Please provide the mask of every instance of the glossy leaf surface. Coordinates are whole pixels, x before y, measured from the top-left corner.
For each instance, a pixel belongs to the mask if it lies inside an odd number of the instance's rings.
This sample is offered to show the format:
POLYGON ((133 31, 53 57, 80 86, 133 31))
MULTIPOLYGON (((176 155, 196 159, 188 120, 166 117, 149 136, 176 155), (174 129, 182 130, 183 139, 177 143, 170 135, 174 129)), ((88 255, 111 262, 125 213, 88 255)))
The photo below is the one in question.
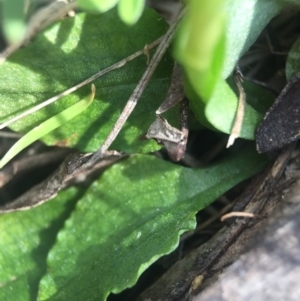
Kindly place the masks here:
MULTIPOLYGON (((16 53, 5 63, 0 67, 0 89, 1 93, 0 112, 0 120, 4 120, 73 86, 87 78, 134 53, 164 34, 167 27, 164 21, 151 10, 147 10, 139 22, 134 26, 129 28, 118 18, 116 9, 102 15, 90 15, 80 14, 54 25, 43 33, 37 36, 34 43, 16 53), (154 25, 149 29, 149 23, 154 25)), ((83 151, 96 151, 112 128, 121 111, 143 73, 146 68, 147 57, 141 56, 123 67, 108 74, 94 82, 97 92, 94 101, 89 110, 43 138, 46 143, 53 145, 73 146, 83 151)), ((128 152, 142 152, 154 150, 160 148, 154 141, 142 142, 139 139, 155 118, 155 111, 162 101, 167 91, 173 63, 166 57, 155 74, 135 110, 112 147, 116 149, 128 152)), ((13 124, 11 128, 17 131, 24 133, 51 117, 74 104, 91 92, 89 85, 45 108, 13 124)))
POLYGON ((59 233, 57 243, 48 255, 48 273, 40 283, 39 300, 105 300, 110 292, 119 292, 135 283, 142 272, 159 257, 172 251, 178 244, 180 234, 195 227, 195 213, 205 207, 232 186, 255 173, 265 165, 265 158, 257 155, 254 151, 246 151, 235 157, 206 168, 196 170, 184 168, 152 157, 139 155, 131 158, 110 168, 102 177, 91 186, 77 206, 75 211, 67 222, 65 228, 59 233))

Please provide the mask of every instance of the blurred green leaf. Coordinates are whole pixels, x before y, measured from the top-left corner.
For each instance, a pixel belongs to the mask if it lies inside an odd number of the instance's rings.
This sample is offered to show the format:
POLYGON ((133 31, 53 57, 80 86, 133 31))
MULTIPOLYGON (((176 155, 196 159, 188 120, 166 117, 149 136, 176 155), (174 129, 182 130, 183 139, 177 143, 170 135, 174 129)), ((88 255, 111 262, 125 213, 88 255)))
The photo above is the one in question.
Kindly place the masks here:
POLYGON ((142 14, 145 4, 145 0, 120 0, 118 7, 118 9, 120 17, 126 24, 131 25, 135 24, 142 14))
MULTIPOLYGON (((229 134, 235 119, 238 102, 237 97, 225 80, 232 72, 242 54, 251 46, 268 22, 289 2, 287 1, 253 0, 239 0, 235 1, 223 0, 205 0, 201 1, 191 0, 189 4, 189 9, 181 26, 175 45, 175 56, 183 65, 190 85, 186 85, 187 94, 191 97, 192 108, 201 123, 229 134)), ((247 103, 242 129, 240 136, 247 139, 253 139, 256 128, 263 114, 247 103)))
POLYGON ((225 16, 222 9, 223 0, 202 1, 192 0, 189 3, 189 8, 183 20, 176 38, 174 51, 178 61, 184 65, 187 76, 197 94, 202 97, 204 101, 208 100, 214 89, 216 82, 215 80, 220 72, 223 62, 223 56, 224 50, 221 49, 225 47, 223 36, 225 32, 225 16))
MULTIPOLYGON (((136 52, 165 33, 167 25, 156 13, 149 9, 145 10, 143 16, 137 24, 129 28, 118 18, 116 9, 102 15, 92 15, 80 14, 73 18, 69 18, 51 27, 43 33, 37 36, 33 44, 17 52, 6 62, 0 67, 0 89, 1 93, 0 112, 0 119, 5 120, 14 115, 57 94, 136 52)), ((94 82, 97 89, 95 100, 87 112, 83 113, 43 138, 46 143, 54 145, 74 146, 82 151, 96 151, 112 128, 125 104, 146 68, 147 57, 141 56, 123 67, 108 74, 94 82)), ((147 152, 161 148, 153 141, 142 142, 138 139, 145 133, 155 118, 155 112, 164 98, 168 88, 172 67, 172 62, 168 55, 159 67, 136 108, 116 140, 112 147, 127 152, 147 152)), ((13 124, 11 129, 24 133, 35 127, 45 120, 76 103, 90 93, 90 86, 83 88, 51 105, 13 124)), ((174 118, 178 118, 175 111, 174 118)))
POLYGON ((2 8, 2 29, 7 42, 11 43, 15 43, 20 42, 23 38, 26 30, 25 13, 26 15, 25 6, 25 0, 5 0, 1 2, 2 8))
POLYGON ((80 190, 72 188, 67 191, 60 193, 59 199, 54 200, 42 206, 33 209, 29 211, 17 212, 0 215, 0 230, 1 234, 0 247, 0 300, 5 301, 13 300, 20 301, 32 301, 36 300, 38 285, 40 279, 46 271, 46 259, 48 252, 54 243, 57 234, 61 227, 73 208, 74 204, 81 194, 80 190))
POLYGON ((150 156, 137 155, 112 167, 103 175, 99 181, 94 182, 77 206, 75 211, 67 222, 65 228, 59 233, 57 243, 48 255, 48 273, 42 280, 40 284, 39 300, 74 300, 91 300, 104 301, 110 292, 117 293, 134 284, 140 275, 147 267, 161 256, 174 250, 178 244, 180 234, 195 227, 195 214, 237 183, 249 177, 259 171, 266 163, 264 156, 260 156, 253 149, 242 152, 237 156, 218 163, 211 167, 195 170, 174 165, 150 156))

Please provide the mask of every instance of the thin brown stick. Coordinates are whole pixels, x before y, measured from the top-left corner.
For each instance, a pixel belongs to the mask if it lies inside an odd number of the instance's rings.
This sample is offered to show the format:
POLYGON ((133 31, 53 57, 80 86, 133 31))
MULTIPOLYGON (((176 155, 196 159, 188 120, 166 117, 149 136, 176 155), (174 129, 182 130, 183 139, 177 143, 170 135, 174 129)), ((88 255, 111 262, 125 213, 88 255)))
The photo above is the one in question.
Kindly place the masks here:
POLYGON ((176 27, 178 26, 179 22, 184 14, 186 10, 182 10, 168 30, 161 41, 147 68, 135 89, 134 90, 126 104, 122 112, 108 136, 97 152, 95 152, 88 163, 88 165, 92 165, 99 159, 100 159, 110 146, 115 139, 125 123, 128 118, 134 109, 138 101, 146 87, 157 66, 158 65, 167 49, 170 45, 174 35, 176 27))

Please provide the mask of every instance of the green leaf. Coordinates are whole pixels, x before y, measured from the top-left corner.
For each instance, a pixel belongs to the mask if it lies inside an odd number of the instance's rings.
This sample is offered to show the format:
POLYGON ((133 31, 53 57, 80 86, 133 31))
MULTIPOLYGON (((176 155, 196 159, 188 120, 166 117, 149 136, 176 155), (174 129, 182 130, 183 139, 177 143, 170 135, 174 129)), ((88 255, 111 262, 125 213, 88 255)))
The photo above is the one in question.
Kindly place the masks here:
POLYGON ((8 151, 5 155, 0 162, 0 169, 25 148, 42 137, 48 133, 61 126, 68 121, 72 119, 85 110, 92 102, 94 98, 95 92, 95 88, 92 84, 92 94, 84 99, 75 104, 56 115, 50 118, 38 126, 34 128, 29 132, 17 141, 8 151))
POLYGON ((118 7, 119 14, 121 19, 126 23, 129 25, 131 25, 135 24, 142 14, 145 4, 145 0, 120 0, 118 7))
MULTIPOLYGON (((216 89, 216 92, 224 94, 222 95, 213 95, 210 101, 206 107, 190 86, 188 82, 186 84, 186 92, 190 99, 192 99, 191 103, 191 107, 203 105, 203 110, 195 110, 197 114, 196 116, 201 123, 210 129, 217 130, 208 120, 206 116, 210 116, 210 120, 214 120, 214 124, 222 124, 225 132, 229 134, 232 126, 230 117, 223 121, 225 111, 229 117, 233 111, 232 107, 237 105, 235 101, 228 101, 236 98, 233 90, 237 89, 233 80, 229 79, 227 84, 221 80, 220 84, 223 83, 224 87, 216 89), (218 98, 226 98, 228 102, 218 102, 218 98)), ((274 101, 275 95, 272 93, 256 84, 249 82, 246 80, 242 83, 246 94, 246 107, 242 130, 240 136, 247 139, 254 139, 256 129, 267 111, 274 101)))
MULTIPOLYGON (((205 108, 205 115, 212 125, 217 129, 223 129, 221 131, 229 134, 233 125, 233 122, 235 118, 237 107, 236 95, 230 87, 226 82, 227 81, 220 80, 209 102, 205 108), (220 99, 226 99, 226 101, 220 101, 220 99)), ((246 103, 245 113, 241 132, 240 137, 247 139, 254 139, 256 129, 258 125, 261 121, 264 115, 256 110, 250 105, 246 103)))
POLYGON ((73 188, 61 193, 59 199, 54 200, 44 205, 28 211, 5 214, 0 215, 0 229, 1 233, 0 248, 0 300, 6 300, 31 301, 36 300, 38 285, 40 279, 46 271, 46 257, 49 250, 52 246, 59 230, 63 225, 64 220, 67 218, 75 203, 82 193, 78 189, 73 188))
MULTIPOLYGON (((276 95, 272 92, 270 90, 266 89, 260 85, 257 84, 247 80, 243 80, 243 87, 247 96, 247 104, 254 108, 259 114, 261 114, 265 115, 266 112, 273 103, 276 95)), ((232 81, 230 84, 233 89, 237 89, 233 80, 232 81)))
POLYGON ((84 10, 95 12, 105 12, 109 10, 115 6, 119 1, 120 0, 76 0, 77 3, 79 7, 80 8, 84 10))
POLYGON ((59 233, 57 243, 48 255, 48 274, 41 280, 38 300, 74 300, 91 300, 104 301, 111 292, 117 293, 128 287, 134 285, 140 275, 147 267, 161 256, 174 250, 178 244, 180 234, 195 227, 195 213, 205 207, 231 187, 259 171, 266 164, 265 157, 259 156, 253 148, 227 160, 206 168, 195 170, 174 165, 150 156, 137 155, 110 168, 98 181, 94 182, 77 206, 75 211, 67 222, 65 228, 59 233))
POLYGON ((226 0, 224 3, 224 9, 227 16, 226 31, 226 43, 225 58, 222 73, 222 78, 226 79, 233 71, 239 59, 249 48, 256 40, 258 36, 270 21, 274 17, 284 8, 284 5, 289 5, 289 1, 281 0, 238 0, 234 1, 226 0))
POLYGON ((224 44, 225 22, 224 14, 222 10, 223 0, 199 1, 195 0, 191 0, 189 4, 189 8, 181 24, 177 38, 175 41, 175 57, 184 65, 188 78, 198 95, 202 97, 204 101, 208 100, 214 89, 215 84, 223 63, 224 44))
MULTIPOLYGON (((73 18, 69 18, 55 25, 36 37, 34 43, 25 48, 21 49, 0 67, 0 90, 1 94, 0 111, 0 120, 5 120, 77 84, 83 80, 121 60, 141 49, 148 43, 152 42, 165 33, 167 25, 153 10, 147 9, 137 24, 129 28, 118 18, 117 9, 102 15, 92 15, 80 14, 73 18)), ((61 145, 75 147, 79 150, 89 152, 98 149, 112 128, 120 113, 147 66, 145 56, 141 56, 123 67, 108 74, 94 82, 97 89, 95 100, 89 108, 89 114, 81 114, 72 120, 43 138, 48 145, 61 145)), ((167 56, 158 68, 135 110, 119 135, 112 148, 128 152, 147 152, 161 148, 153 141, 142 142, 138 139, 145 133, 155 118, 155 111, 163 100, 168 88, 172 67, 172 60, 167 56)), ((24 133, 65 109, 71 106, 91 92, 89 86, 83 88, 51 105, 17 122, 11 126, 13 130, 24 133)), ((173 119, 178 118, 175 111, 173 119)))
MULTIPOLYGON (((205 0, 201 1, 191 0, 189 9, 180 29, 175 45, 175 56, 183 64, 189 83, 185 87, 190 98, 194 112, 200 122, 225 133, 230 133, 235 119, 238 102, 237 97, 225 80, 232 72, 241 56, 252 44, 270 20, 289 2, 285 1, 253 0, 238 0, 234 1, 226 0, 205 0)), ((245 111, 245 116, 240 137, 253 140, 256 128, 263 114, 247 103, 245 111)))
POLYGON ((25 0, 11 0, 9 1, 2 1, 1 6, 2 4, 2 20, 3 32, 7 41, 10 43, 16 43, 20 42, 23 38, 25 34, 26 29, 25 16, 25 0))

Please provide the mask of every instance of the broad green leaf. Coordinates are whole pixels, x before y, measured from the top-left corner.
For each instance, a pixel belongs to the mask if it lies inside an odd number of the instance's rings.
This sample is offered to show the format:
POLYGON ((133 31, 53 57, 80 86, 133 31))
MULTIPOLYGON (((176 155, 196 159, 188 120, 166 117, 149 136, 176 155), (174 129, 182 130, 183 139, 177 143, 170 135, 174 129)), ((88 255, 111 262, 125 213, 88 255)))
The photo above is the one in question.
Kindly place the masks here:
POLYGON ((145 4, 145 0, 120 0, 118 7, 119 14, 121 19, 126 23, 130 25, 135 24, 142 14, 145 4))
POLYGON ((237 183, 249 177, 260 170, 266 164, 265 157, 260 156, 253 150, 242 152, 237 156, 203 169, 190 169, 174 165, 151 156, 137 155, 107 170, 103 176, 90 187, 82 199, 77 205, 76 209, 58 236, 57 242, 49 254, 48 259, 48 274, 41 280, 38 300, 58 301, 69 300, 91 300, 104 301, 111 292, 117 293, 128 287, 134 285, 140 275, 147 267, 161 256, 170 253, 178 244, 180 234, 195 227, 195 214, 237 183))
POLYGON ((298 39, 293 45, 288 55, 286 65, 286 74, 287 80, 289 80, 295 76, 299 71, 300 73, 300 55, 299 51, 300 47, 300 39, 298 39))
POLYGON ((119 1, 120 0, 76 0, 76 1, 78 4, 79 8, 89 11, 98 12, 105 12, 109 10, 115 6, 119 1))
POLYGON ((32 301, 36 300, 38 285, 40 279, 46 271, 46 257, 48 252, 54 243, 57 233, 63 225, 64 221, 69 215, 75 203, 82 193, 76 189, 71 189, 61 193, 59 199, 54 200, 42 206, 23 212, 16 212, 0 215, 0 230, 1 234, 0 247, 0 300, 5 301, 13 300, 20 301, 32 301))
MULTIPOLYGON (((102 15, 93 15, 79 14, 73 18, 69 18, 51 27, 43 33, 37 36, 31 45, 16 52, 7 62, 0 66, 0 90, 1 94, 0 109, 0 120, 4 121, 17 114, 77 84, 85 79, 134 53, 164 34, 167 27, 166 23, 151 10, 147 9, 137 24, 129 28, 118 18, 116 8, 102 15)), ((82 151, 96 151, 111 130, 116 120, 147 66, 147 60, 146 56, 141 56, 123 67, 108 74, 94 82, 97 89, 95 100, 88 110, 43 138, 47 144, 54 145, 74 146, 82 151)), ((155 118, 155 111, 163 100, 166 94, 172 69, 172 63, 169 57, 165 57, 162 62, 142 97, 134 112, 119 135, 112 148, 128 152, 146 152, 156 150, 160 147, 153 141, 142 142, 138 139, 145 133, 155 118)), ((58 113, 71 106, 90 93, 90 86, 86 86, 40 111, 13 124, 11 128, 22 133, 26 132, 58 113)), ((178 118, 175 111, 174 118, 178 118)))
POLYGON ((92 102, 94 98, 95 92, 95 88, 96 87, 92 86, 92 94, 84 99, 75 104, 56 115, 50 118, 38 126, 34 128, 29 132, 18 140, 8 151, 5 155, 0 161, 0 168, 1 168, 20 152, 28 146, 50 132, 66 123, 68 121, 72 119, 76 116, 84 111, 92 102))

